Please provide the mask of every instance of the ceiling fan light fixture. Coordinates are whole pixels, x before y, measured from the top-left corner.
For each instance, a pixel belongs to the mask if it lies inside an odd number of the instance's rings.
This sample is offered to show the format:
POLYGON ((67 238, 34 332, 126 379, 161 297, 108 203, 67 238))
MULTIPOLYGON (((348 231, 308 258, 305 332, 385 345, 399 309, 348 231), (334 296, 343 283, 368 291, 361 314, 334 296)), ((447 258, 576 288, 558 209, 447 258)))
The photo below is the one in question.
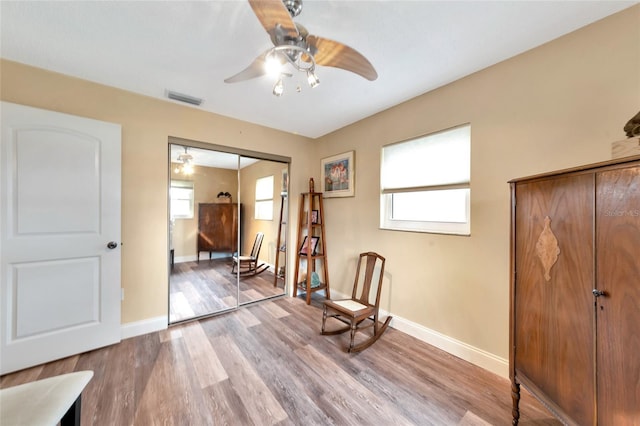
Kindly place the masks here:
POLYGON ((320 83, 320 81, 313 69, 309 69, 307 72, 307 80, 310 87, 313 88, 317 87, 320 83))
POLYGON ((227 83, 239 82, 269 74, 272 65, 266 62, 279 61, 279 74, 274 77, 290 76, 286 71, 287 65, 291 67, 296 71, 306 74, 308 84, 313 88, 319 84, 319 80, 315 73, 316 65, 328 66, 338 68, 355 73, 370 81, 376 80, 378 75, 375 69, 368 59, 354 49, 342 43, 314 35, 309 33, 305 27, 292 19, 302 12, 302 0, 249 0, 250 7, 269 36, 274 46, 260 55, 247 67, 238 73, 224 80, 227 83), (320 59, 320 63, 316 63, 316 54, 320 59))
POLYGON ((282 71, 282 64, 278 58, 276 52, 272 52, 266 56, 264 65, 266 73, 271 76, 279 76, 282 71))
POLYGON ((193 156, 189 154, 185 146, 185 152, 178 155, 177 160, 179 163, 183 163, 181 167, 175 169, 177 174, 181 170, 183 174, 190 175, 194 172, 194 168, 192 162, 193 156))
POLYGON ((283 93, 284 89, 284 85, 282 79, 283 78, 279 78, 273 88, 273 95, 277 96, 275 97, 280 97, 283 93))
POLYGON ((185 175, 189 175, 193 174, 194 170, 194 169, 193 165, 189 163, 185 163, 182 168, 182 171, 185 175))

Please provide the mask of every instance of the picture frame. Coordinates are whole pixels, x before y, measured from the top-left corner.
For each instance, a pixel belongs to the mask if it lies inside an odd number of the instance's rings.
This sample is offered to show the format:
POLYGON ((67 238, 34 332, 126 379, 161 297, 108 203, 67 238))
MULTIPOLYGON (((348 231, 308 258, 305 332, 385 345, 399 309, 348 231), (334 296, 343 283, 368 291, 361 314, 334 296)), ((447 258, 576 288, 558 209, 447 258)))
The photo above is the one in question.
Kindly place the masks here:
POLYGON ((321 159, 321 186, 324 198, 339 197, 351 197, 355 195, 355 151, 350 151, 321 159))
POLYGON ((317 247, 319 242, 319 237, 317 236, 312 236, 309 244, 308 236, 305 236, 301 246, 299 250, 299 254, 302 255, 307 255, 308 253, 308 249, 312 247, 311 254, 312 255, 316 255, 317 251, 317 247))
POLYGON ((314 224, 318 224, 319 212, 318 210, 312 210, 311 213, 311 223, 314 224))

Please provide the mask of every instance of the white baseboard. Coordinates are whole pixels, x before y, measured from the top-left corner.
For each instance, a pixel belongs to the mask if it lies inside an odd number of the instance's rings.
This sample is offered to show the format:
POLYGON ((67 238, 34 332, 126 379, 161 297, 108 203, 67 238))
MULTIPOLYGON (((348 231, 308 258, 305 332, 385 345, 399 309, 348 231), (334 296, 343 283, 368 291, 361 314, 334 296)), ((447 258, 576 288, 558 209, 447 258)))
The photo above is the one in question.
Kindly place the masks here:
POLYGON ((134 322, 122 324, 121 327, 121 338, 125 339, 149 333, 164 330, 168 328, 168 320, 167 316, 159 316, 157 317, 134 322))
POLYGON ((196 255, 191 255, 187 256, 176 256, 174 260, 174 263, 178 263, 193 262, 198 260, 196 255))
MULTIPOLYGON (((193 255, 179 256, 175 256, 174 263, 194 262, 198 261, 198 256, 194 254, 193 255)), ((222 253, 212 252, 212 259, 226 258, 230 258, 231 253, 222 253)), ((200 260, 209 260, 209 256, 208 252, 200 252, 200 260)))
POLYGON ((447 352, 471 363, 494 373, 504 378, 508 378, 508 360, 443 334, 398 316, 394 316, 390 324, 390 326, 447 352))
MULTIPOLYGON (((504 378, 509 379, 508 360, 497 356, 493 354, 421 325, 393 314, 393 318, 389 326, 447 352, 462 359, 496 374, 504 378)), ((332 290, 332 298, 337 299, 351 297, 332 290)), ((382 309, 380 312, 383 318, 390 314, 382 309)))

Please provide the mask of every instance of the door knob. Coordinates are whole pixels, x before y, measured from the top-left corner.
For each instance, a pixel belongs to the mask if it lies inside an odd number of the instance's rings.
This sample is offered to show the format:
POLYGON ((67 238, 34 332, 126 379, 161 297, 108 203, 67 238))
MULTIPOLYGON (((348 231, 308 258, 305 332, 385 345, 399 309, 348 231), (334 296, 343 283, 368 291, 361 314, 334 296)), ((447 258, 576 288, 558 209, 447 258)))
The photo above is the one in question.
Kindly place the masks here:
POLYGON ((115 249, 118 245, 116 242, 112 241, 111 241, 107 244, 107 248, 111 249, 115 249))
POLYGON ((606 296, 606 293, 603 291, 595 289, 593 289, 592 292, 595 297, 606 296))

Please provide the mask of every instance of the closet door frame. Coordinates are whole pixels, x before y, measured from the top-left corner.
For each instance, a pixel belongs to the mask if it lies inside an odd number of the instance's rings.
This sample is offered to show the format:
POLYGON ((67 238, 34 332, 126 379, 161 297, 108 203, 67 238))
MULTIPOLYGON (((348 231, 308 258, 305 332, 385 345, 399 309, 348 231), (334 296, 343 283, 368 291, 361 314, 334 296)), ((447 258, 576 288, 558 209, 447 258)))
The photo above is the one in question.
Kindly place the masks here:
MULTIPOLYGON (((282 166, 287 168, 288 174, 290 173, 291 158, 284 156, 268 153, 249 150, 199 141, 177 137, 168 136, 168 146, 170 150, 171 145, 177 145, 231 154, 238 155, 238 165, 237 169, 238 187, 238 191, 234 196, 238 205, 238 211, 239 217, 238 221, 237 246, 241 251, 243 231, 242 226, 243 219, 240 207, 242 196, 240 188, 241 187, 240 176, 240 165, 243 157, 267 161, 282 163, 282 166)), ((236 272, 236 306, 188 319, 171 322, 169 322, 170 325, 177 324, 187 321, 195 320, 210 316, 221 314, 233 311, 243 306, 263 300, 269 300, 271 297, 254 301, 242 303, 240 301, 240 275, 236 272)), ((169 236, 167 246, 167 258, 168 278, 170 281, 171 255, 169 236)), ((169 233, 170 221, 169 203, 167 203, 167 228, 169 233)), ((287 295, 287 283, 285 274, 285 286, 283 290, 283 295, 287 295)), ((288 232, 285 232, 285 242, 288 238, 288 232)), ((167 315, 170 316, 170 308, 167 315)), ((284 256, 288 257, 287 252, 284 256)), ((169 298, 168 294, 168 303, 170 303, 169 298)))

